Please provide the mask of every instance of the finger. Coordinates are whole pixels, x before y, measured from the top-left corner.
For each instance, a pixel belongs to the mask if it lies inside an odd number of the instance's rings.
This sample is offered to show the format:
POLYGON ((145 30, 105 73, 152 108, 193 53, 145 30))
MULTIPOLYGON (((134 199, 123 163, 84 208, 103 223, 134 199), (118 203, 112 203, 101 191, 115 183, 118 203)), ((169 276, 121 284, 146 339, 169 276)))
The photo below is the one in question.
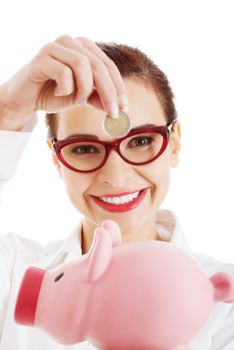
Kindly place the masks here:
POLYGON ((57 39, 57 41, 60 44, 75 50, 82 53, 89 59, 93 74, 93 78, 95 86, 99 94, 104 110, 106 110, 108 114, 113 115, 118 115, 119 113, 117 92, 114 84, 110 76, 107 68, 103 62, 99 59, 91 52, 85 48, 75 39, 66 35, 57 39))
POLYGON ((72 71, 69 67, 49 56, 36 56, 31 66, 32 68, 29 79, 34 82, 39 83, 52 79, 57 82, 57 86, 55 90, 55 95, 58 96, 65 95, 69 95, 73 92, 74 88, 74 80, 72 71))
MULTIPOLYGON (((86 56, 74 50, 65 47, 57 43, 53 42, 46 45, 41 51, 42 54, 48 55, 57 60, 70 67, 74 76, 75 86, 74 96, 77 97, 77 90, 78 92, 78 98, 83 99, 87 98, 93 90, 93 79, 92 70, 89 61, 86 56)), ((77 103, 77 100, 73 102, 77 103)))
POLYGON ((113 60, 110 59, 105 53, 98 45, 88 38, 84 37, 77 37, 76 40, 82 43, 83 46, 88 50, 94 54, 105 64, 107 68, 115 86, 117 93, 120 107, 126 111, 128 111, 129 106, 128 99, 127 90, 124 82, 119 70, 113 60))
POLYGON ((118 102, 116 91, 113 83, 104 64, 101 61, 97 60, 93 61, 95 62, 91 62, 94 80, 95 86, 98 93, 104 109, 107 113, 109 115, 116 117, 119 115, 119 111, 118 102))

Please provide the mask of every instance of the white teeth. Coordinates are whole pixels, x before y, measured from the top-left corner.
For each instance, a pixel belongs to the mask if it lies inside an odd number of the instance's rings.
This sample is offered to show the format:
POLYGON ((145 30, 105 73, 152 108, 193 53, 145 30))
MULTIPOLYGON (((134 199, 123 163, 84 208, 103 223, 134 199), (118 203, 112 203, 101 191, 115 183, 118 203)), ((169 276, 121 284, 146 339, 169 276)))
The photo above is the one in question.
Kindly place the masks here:
POLYGON ((100 197, 98 198, 105 202, 115 204, 122 204, 130 202, 135 198, 137 197, 140 191, 136 192, 135 193, 124 196, 118 197, 108 198, 110 197, 100 197))

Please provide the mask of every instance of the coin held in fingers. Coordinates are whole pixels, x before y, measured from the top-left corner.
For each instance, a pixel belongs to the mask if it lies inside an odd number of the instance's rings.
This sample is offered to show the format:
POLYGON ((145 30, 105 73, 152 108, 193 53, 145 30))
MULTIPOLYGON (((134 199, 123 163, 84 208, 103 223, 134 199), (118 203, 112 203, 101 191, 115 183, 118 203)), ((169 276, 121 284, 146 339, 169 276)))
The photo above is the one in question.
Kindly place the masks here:
POLYGON ((131 122, 127 114, 122 111, 119 112, 119 117, 116 119, 108 115, 103 119, 102 125, 103 131, 104 131, 106 135, 117 138, 120 138, 128 134, 131 128, 131 122))

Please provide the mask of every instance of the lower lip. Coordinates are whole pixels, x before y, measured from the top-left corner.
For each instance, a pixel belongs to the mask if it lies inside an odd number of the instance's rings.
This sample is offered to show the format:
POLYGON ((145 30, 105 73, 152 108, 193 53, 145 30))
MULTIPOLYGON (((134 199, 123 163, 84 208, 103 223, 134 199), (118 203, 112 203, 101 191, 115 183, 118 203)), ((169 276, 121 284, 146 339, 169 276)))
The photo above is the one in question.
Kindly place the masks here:
POLYGON ((113 204, 105 202, 104 202, 97 197, 91 196, 94 201, 98 206, 107 211, 117 213, 129 211, 137 207, 143 200, 145 196, 148 189, 147 187, 146 189, 142 190, 140 194, 134 199, 131 202, 123 204, 113 204))

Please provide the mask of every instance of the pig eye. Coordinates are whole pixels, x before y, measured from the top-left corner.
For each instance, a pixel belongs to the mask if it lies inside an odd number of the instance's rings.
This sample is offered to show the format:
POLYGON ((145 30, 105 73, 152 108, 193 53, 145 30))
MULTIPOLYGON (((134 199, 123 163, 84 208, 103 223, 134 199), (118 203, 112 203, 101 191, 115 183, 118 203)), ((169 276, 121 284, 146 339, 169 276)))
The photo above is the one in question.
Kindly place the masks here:
POLYGON ((61 279, 64 274, 65 273, 60 273, 54 280, 54 282, 56 282, 60 279, 61 279))

